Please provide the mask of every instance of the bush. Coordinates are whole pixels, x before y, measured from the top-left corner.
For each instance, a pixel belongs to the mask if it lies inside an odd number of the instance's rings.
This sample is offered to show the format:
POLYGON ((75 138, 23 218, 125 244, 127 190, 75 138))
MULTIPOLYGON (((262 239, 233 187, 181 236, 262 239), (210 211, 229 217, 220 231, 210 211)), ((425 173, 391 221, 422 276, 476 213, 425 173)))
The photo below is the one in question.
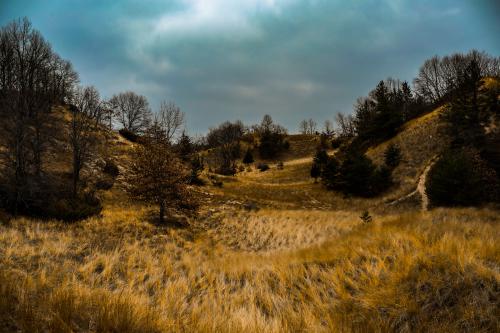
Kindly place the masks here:
POLYGON ((120 174, 119 169, 117 165, 112 161, 111 160, 107 160, 105 165, 103 168, 103 172, 115 178, 120 174))
POLYGON ((496 173, 483 161, 475 150, 468 148, 451 149, 443 154, 443 155, 430 170, 426 184, 426 191, 432 205, 439 206, 470 206, 493 201, 498 200, 498 181, 496 173))
POLYGON ((269 170, 269 168, 270 168, 268 164, 264 163, 260 163, 257 165, 257 169, 261 171, 262 172, 269 170))
POLYGON ((95 198, 78 198, 76 199, 61 199, 52 204, 48 206, 45 213, 47 217, 58 219, 67 222, 72 222, 81 220, 98 214, 101 212, 102 208, 100 201, 95 198))
POLYGON ((200 173, 203 171, 204 167, 204 162, 202 157, 198 155, 196 155, 191 159, 190 164, 191 169, 190 174, 189 183, 193 185, 204 185, 204 181, 199 178, 200 173))
POLYGON ((314 163, 319 165, 320 166, 325 166, 328 161, 328 155, 326 151, 326 150, 320 148, 320 149, 317 150, 315 155, 313 159, 314 163))
POLYGON ((384 157, 386 166, 390 168, 394 168, 398 166, 400 162, 402 157, 401 154, 401 150, 397 145, 393 144, 392 144, 387 147, 387 148, 384 153, 384 157))
POLYGON ((140 137, 135 133, 127 129, 124 128, 119 130, 119 134, 126 139, 132 142, 138 142, 140 137))
POLYGON ((339 138, 334 138, 333 140, 332 138, 331 145, 333 149, 339 149, 342 144, 343 140, 339 138))
POLYGON ((236 167, 235 165, 230 165, 228 166, 221 166, 215 169, 215 171, 217 174, 229 176, 234 176, 236 173, 237 172, 236 167))
POLYGON ((340 163, 339 162, 335 157, 329 157, 326 164, 325 164, 321 173, 322 180, 325 186, 329 189, 333 189, 337 188, 337 182, 340 163))
POLYGON ((245 164, 250 164, 254 162, 254 160, 252 152, 249 147, 246 152, 242 162, 245 164))
POLYGON ((341 164, 335 157, 329 157, 327 162, 324 167, 321 175, 323 182, 327 188, 340 191, 347 194, 364 197, 371 197, 379 194, 386 190, 392 183, 390 169, 383 167, 377 168, 370 159, 360 152, 352 150, 347 152, 341 164))
POLYGON ((310 172, 310 176, 315 179, 315 182, 319 176, 320 178, 321 173, 321 169, 320 165, 315 162, 313 162, 310 172))
POLYGON ((98 190, 108 190, 112 188, 114 184, 114 181, 110 179, 101 179, 95 183, 95 188, 98 190))

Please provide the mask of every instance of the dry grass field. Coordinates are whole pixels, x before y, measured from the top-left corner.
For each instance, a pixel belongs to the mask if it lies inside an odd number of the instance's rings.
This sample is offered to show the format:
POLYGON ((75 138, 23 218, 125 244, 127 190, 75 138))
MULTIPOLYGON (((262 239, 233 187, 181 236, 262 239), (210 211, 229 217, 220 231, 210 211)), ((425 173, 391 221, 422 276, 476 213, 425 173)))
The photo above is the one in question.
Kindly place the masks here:
POLYGON ((101 216, 72 224, 18 218, 1 224, 0 232, 0 331, 45 332, 418 332, 499 331, 500 256, 498 214, 494 209, 439 209, 425 212, 390 209, 379 201, 347 198, 325 190, 308 177, 309 157, 286 161, 283 171, 273 165, 268 172, 248 171, 233 177, 222 177, 224 184, 221 189, 210 185, 200 188, 204 203, 198 217, 191 220, 189 229, 159 226, 149 222, 151 209, 130 201, 117 187, 104 194, 104 210, 101 216), (367 208, 373 216, 373 222, 364 224, 358 215, 367 208), (244 210, 247 202, 257 209, 244 210))

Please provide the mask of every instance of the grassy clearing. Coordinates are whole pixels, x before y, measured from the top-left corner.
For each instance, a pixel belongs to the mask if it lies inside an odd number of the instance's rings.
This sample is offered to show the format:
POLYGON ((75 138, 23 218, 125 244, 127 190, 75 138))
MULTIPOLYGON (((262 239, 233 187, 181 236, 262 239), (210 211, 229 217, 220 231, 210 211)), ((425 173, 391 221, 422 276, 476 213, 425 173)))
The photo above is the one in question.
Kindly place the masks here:
POLYGON ((366 226, 354 212, 315 212, 294 210, 247 212, 236 210, 220 210, 219 218, 206 218, 203 231, 162 228, 143 222, 148 209, 132 205, 128 206, 108 206, 102 219, 91 219, 79 224, 67 225, 18 219, 0 228, 0 249, 2 330, 43 331, 156 332, 172 331, 235 332, 358 331, 362 328, 367 331, 495 331, 498 327, 499 268, 498 223, 497 212, 488 210, 437 210, 424 214, 374 216, 374 222, 366 226))
POLYGON ((200 216, 186 229, 163 227, 147 222, 152 209, 130 201, 118 186, 105 194, 102 216, 71 224, 17 218, 0 226, 0 332, 47 332, 388 332, 445 332, 468 331, 494 332, 499 330, 500 258, 498 209, 439 209, 424 213, 389 209, 379 199, 365 200, 344 197, 324 189, 309 178, 309 157, 299 157, 286 162, 283 170, 245 172, 235 177, 224 177, 224 187, 218 188, 208 185, 200 190, 206 193, 200 216), (373 222, 364 224, 358 216, 367 208, 373 216, 373 222), (245 201, 253 201, 260 211, 247 211, 243 209, 245 201))

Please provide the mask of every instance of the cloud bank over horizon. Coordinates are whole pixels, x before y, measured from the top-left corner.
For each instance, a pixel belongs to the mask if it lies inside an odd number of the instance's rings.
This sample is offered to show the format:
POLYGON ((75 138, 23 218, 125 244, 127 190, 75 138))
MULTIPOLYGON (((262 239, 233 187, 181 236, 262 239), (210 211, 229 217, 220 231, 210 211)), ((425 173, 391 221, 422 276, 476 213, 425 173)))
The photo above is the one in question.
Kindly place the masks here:
POLYGON ((294 132, 301 119, 312 117, 319 122, 333 118, 336 112, 350 112, 357 97, 366 94, 380 80, 390 76, 411 81, 424 60, 436 54, 441 55, 477 49, 498 56, 500 52, 500 25, 496 16, 500 9, 495 1, 452 0, 411 2, 399 0, 368 1, 312 0, 197 0, 151 1, 129 0, 114 2, 91 0, 17 1, 3 0, 0 4, 0 25, 26 15, 41 32, 61 56, 72 61, 84 84, 94 84, 105 98, 124 90, 133 90, 147 97, 154 111, 163 99, 175 101, 187 115, 190 134, 201 133, 223 121, 240 119, 247 123, 254 123, 267 113, 294 132))

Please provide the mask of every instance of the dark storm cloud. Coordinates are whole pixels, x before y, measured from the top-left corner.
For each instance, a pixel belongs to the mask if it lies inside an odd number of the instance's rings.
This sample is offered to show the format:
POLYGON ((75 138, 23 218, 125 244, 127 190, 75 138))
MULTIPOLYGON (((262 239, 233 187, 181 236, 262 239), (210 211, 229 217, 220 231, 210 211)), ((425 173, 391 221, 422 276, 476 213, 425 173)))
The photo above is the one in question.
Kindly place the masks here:
POLYGON ((0 19, 2 24, 20 16, 28 16, 62 56, 72 60, 85 84, 94 84, 107 96, 122 90, 131 89, 146 95, 154 108, 163 99, 175 100, 187 114, 191 132, 204 132, 207 128, 227 119, 254 122, 267 113, 294 131, 302 118, 314 117, 319 123, 339 111, 349 112, 356 97, 366 94, 379 80, 391 76, 411 81, 423 60, 435 54, 445 54, 477 48, 498 56, 500 49, 497 39, 499 27, 490 10, 496 6, 493 1, 375 1, 221 0, 137 1, 35 1, 2 1, 0 19))

